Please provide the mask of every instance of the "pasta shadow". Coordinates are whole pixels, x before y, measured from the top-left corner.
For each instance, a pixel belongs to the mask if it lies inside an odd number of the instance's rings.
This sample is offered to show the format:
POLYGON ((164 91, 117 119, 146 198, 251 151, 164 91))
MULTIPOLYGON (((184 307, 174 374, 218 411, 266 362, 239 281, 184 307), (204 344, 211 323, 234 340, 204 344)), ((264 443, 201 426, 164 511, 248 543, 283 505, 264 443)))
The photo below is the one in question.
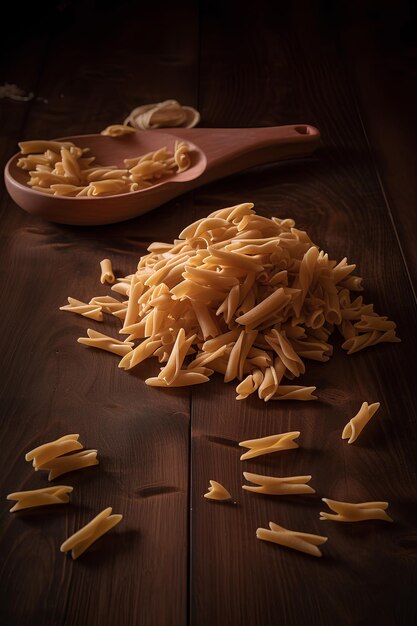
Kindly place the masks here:
POLYGON ((13 512, 13 514, 17 519, 21 519, 30 524, 44 524, 47 520, 60 518, 63 516, 77 512, 83 512, 86 508, 82 503, 78 504, 71 501, 63 505, 58 503, 45 506, 34 507, 13 512))
POLYGON ((110 563, 115 559, 123 559, 126 554, 132 552, 136 551, 140 542, 140 531, 130 528, 107 534, 99 538, 85 553, 81 555, 77 562, 88 569, 98 569, 104 567, 106 563, 110 563))

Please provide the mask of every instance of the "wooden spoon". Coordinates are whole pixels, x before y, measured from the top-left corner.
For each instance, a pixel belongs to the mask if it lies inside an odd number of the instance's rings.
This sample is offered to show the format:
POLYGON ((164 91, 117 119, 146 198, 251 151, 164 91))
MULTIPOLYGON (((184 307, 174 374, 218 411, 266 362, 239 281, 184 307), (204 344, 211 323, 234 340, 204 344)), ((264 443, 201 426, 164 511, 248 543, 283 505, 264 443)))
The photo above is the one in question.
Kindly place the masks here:
POLYGON ((211 129, 201 128, 142 131, 116 138, 96 134, 67 137, 59 140, 71 141, 81 147, 89 147, 99 165, 114 165, 124 167, 123 159, 138 156, 165 146, 172 152, 176 140, 185 140, 190 146, 191 167, 185 172, 168 176, 150 188, 124 194, 94 197, 77 197, 55 196, 31 189, 27 184, 29 174, 17 166, 18 154, 11 158, 5 168, 5 179, 7 190, 15 202, 26 211, 50 221, 67 224, 84 225, 108 224, 129 219, 147 212, 177 196, 209 182, 257 165, 309 155, 319 146, 320 132, 310 125, 300 124, 284 126, 255 128, 211 129))

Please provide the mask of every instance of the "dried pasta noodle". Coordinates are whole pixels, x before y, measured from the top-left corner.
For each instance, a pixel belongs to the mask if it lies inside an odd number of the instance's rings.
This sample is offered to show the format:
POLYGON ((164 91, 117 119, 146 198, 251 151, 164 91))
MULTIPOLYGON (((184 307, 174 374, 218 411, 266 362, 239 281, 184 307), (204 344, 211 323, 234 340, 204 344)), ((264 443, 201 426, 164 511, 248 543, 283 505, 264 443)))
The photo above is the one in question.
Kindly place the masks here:
POLYGON ((87 524, 64 541, 60 548, 61 553, 71 551, 72 558, 76 559, 82 554, 98 539, 121 521, 123 516, 119 514, 112 514, 112 508, 108 507, 100 513, 87 524))
POLYGON ((111 284, 115 282, 115 277, 113 271, 111 260, 106 258, 100 261, 101 273, 100 282, 103 284, 107 283, 111 284))
POLYGON ((266 454, 274 453, 274 452, 298 448, 300 446, 293 440, 296 439, 300 436, 300 431, 294 431, 251 440, 244 441, 239 443, 239 445, 250 449, 240 457, 240 460, 246 460, 266 454))
POLYGON ((78 342, 88 346, 99 348, 106 351, 111 352, 120 356, 124 356, 128 353, 132 351, 133 342, 125 342, 115 339, 91 329, 87 329, 88 338, 83 337, 78 339, 78 342))
POLYGON ((81 450, 84 446, 78 441, 79 437, 79 434, 70 434, 53 441, 41 445, 28 452, 25 456, 25 460, 29 462, 31 461, 36 471, 47 463, 63 455, 77 450, 81 450))
POLYGON ((231 499, 231 496, 227 489, 219 483, 213 480, 210 480, 210 486, 208 487, 208 491, 204 496, 205 498, 213 500, 218 500, 222 501, 231 499))
POLYGON ((252 485, 243 485, 242 488, 247 491, 264 494, 273 495, 285 495, 304 494, 315 493, 315 490, 307 484, 311 479, 311 475, 305 476, 276 477, 260 475, 248 472, 243 472, 244 478, 249 482, 255 483, 252 485))
POLYGON ((133 127, 125 124, 115 124, 107 127, 100 133, 105 136, 116 137, 122 136, 134 133, 137 131, 133 127))
POLYGON ((17 502, 9 511, 13 512, 29 508, 50 505, 69 503, 69 494, 73 491, 73 487, 69 486, 57 485, 58 486, 44 488, 33 490, 17 492, 12 493, 7 496, 7 500, 12 500, 17 502))
POLYGON ((327 537, 312 534, 289 530, 276 524, 273 522, 269 522, 269 529, 262 528, 258 528, 256 532, 257 539, 268 541, 303 552, 316 557, 321 557, 322 553, 318 547, 327 541, 327 537))
POLYGON ((192 107, 180 105, 177 101, 173 99, 154 104, 142 105, 133 109, 124 122, 124 125, 130 124, 132 127, 144 130, 148 130, 163 127, 183 127, 190 128, 196 126, 200 120, 200 115, 198 111, 192 107))
MULTIPOLYGON (((125 354, 119 346, 122 369, 130 369, 150 357, 157 358, 162 367, 158 376, 146 379, 147 385, 167 387, 200 384, 208 381, 214 371, 223 374, 225 382, 236 380, 239 401, 255 393, 263 400, 313 400, 315 387, 287 384, 305 373, 305 362, 311 360, 326 362, 332 356, 331 334, 337 328, 345 339, 343 347, 350 353, 381 342, 396 342, 395 324, 378 314, 355 293, 362 290, 361 278, 353 274, 356 267, 345 259, 333 261, 311 241, 307 233, 296 228, 292 219, 266 218, 256 214, 250 202, 218 210, 186 227, 172 243, 153 242, 148 248, 148 254, 141 257, 134 273, 118 278, 112 289, 129 300, 121 301, 109 296, 93 298, 89 303, 101 305, 103 310, 121 318, 123 326, 119 332, 127 336, 125 354)), ((105 342, 88 330, 89 338, 78 340, 91 346, 104 347, 105 342)))
POLYGON ((72 297, 68 297, 68 305, 60 307, 60 310, 72 312, 83 316, 96 321, 103 321, 102 307, 100 305, 90 304, 85 303, 72 297))
MULTIPOLYGON (((120 168, 115 165, 104 166, 96 164, 94 156, 89 155, 89 148, 81 148, 72 142, 39 140, 18 143, 22 154, 17 162, 17 166, 29 172, 29 179, 27 183, 32 189, 53 195, 76 197, 97 197, 128 193, 151 187, 168 176, 180 173, 188 169, 191 164, 188 143, 177 140, 172 154, 165 146, 146 154, 124 160, 124 168, 120 168)), ((115 137, 136 131, 129 126, 115 125, 104 130, 102 134, 115 137)))
POLYGON ((342 439, 348 439, 349 444, 353 443, 359 436, 363 429, 380 407, 380 403, 374 403, 369 405, 367 402, 363 402, 358 412, 346 425, 342 433, 342 439))
POLYGON ((37 469, 42 470, 49 471, 48 480, 51 481, 63 474, 99 464, 97 457, 97 450, 83 450, 73 454, 57 457, 39 466, 37 469))
POLYGON ((375 502, 353 503, 343 502, 322 498, 322 499, 335 514, 324 512, 320 512, 320 520, 329 520, 339 522, 355 522, 375 519, 392 522, 392 518, 385 512, 388 507, 388 502, 375 502))

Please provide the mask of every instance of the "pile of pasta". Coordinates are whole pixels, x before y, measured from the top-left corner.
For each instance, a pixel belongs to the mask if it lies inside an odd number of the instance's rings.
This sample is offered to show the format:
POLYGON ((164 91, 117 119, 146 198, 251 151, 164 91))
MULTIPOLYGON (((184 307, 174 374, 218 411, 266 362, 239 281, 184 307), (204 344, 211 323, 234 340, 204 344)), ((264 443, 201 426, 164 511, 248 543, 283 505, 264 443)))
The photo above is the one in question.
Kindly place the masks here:
POLYGON ((256 392, 262 400, 312 400, 315 387, 286 384, 305 373, 305 360, 328 361, 333 350, 328 337, 337 328, 344 338, 343 348, 350 354, 381 342, 397 342, 395 324, 374 312, 372 304, 365 304, 361 295, 362 279, 352 273, 356 268, 344 258, 339 262, 332 260, 311 241, 306 232, 297 229, 292 219, 267 218, 256 214, 250 202, 219 210, 185 228, 173 243, 151 243, 147 254, 140 259, 135 273, 119 279, 112 289, 128 298, 122 302, 109 296, 94 297, 89 304, 96 314, 102 311, 112 313, 122 320, 121 334, 127 336, 123 342, 89 329, 87 338, 79 338, 80 343, 114 352, 122 356, 119 367, 128 370, 154 355, 162 365, 159 375, 145 380, 151 386, 174 387, 206 383, 214 371, 223 374, 225 383, 238 379, 237 399, 241 400, 256 392))
POLYGON ((32 189, 53 195, 80 197, 94 197, 128 193, 148 188, 154 185, 166 176, 183 172, 190 167, 189 145, 182 141, 176 141, 173 154, 165 147, 143 155, 123 160, 126 168, 120 168, 115 165, 103 166, 96 164, 94 156, 88 156, 89 148, 82 148, 70 142, 34 140, 19 143, 22 156, 17 162, 17 166, 29 172, 30 177, 27 183, 32 189))

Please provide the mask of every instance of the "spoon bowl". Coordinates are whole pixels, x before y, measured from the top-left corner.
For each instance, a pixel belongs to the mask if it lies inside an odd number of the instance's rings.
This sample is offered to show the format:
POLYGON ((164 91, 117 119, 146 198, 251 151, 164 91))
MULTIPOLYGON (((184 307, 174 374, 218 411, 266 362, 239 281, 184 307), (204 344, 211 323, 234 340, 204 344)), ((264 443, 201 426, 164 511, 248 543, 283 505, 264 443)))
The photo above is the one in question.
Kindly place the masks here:
POLYGON ((29 174, 16 165, 21 153, 12 156, 5 168, 5 181, 8 192, 15 202, 26 211, 49 221, 77 225, 92 225, 113 223, 130 219, 153 209, 177 196, 201 185, 259 164, 309 155, 318 147, 320 138, 319 131, 311 125, 300 125, 259 128, 225 129, 173 129, 167 132, 161 130, 141 131, 115 138, 99 134, 65 137, 58 140, 69 141, 83 148, 89 148, 96 159, 97 164, 124 167, 124 159, 139 156, 166 146, 169 151, 173 153, 176 140, 183 140, 189 145, 190 166, 186 171, 166 176, 151 187, 128 193, 94 197, 90 196, 73 197, 52 195, 33 189, 27 185, 29 174))

